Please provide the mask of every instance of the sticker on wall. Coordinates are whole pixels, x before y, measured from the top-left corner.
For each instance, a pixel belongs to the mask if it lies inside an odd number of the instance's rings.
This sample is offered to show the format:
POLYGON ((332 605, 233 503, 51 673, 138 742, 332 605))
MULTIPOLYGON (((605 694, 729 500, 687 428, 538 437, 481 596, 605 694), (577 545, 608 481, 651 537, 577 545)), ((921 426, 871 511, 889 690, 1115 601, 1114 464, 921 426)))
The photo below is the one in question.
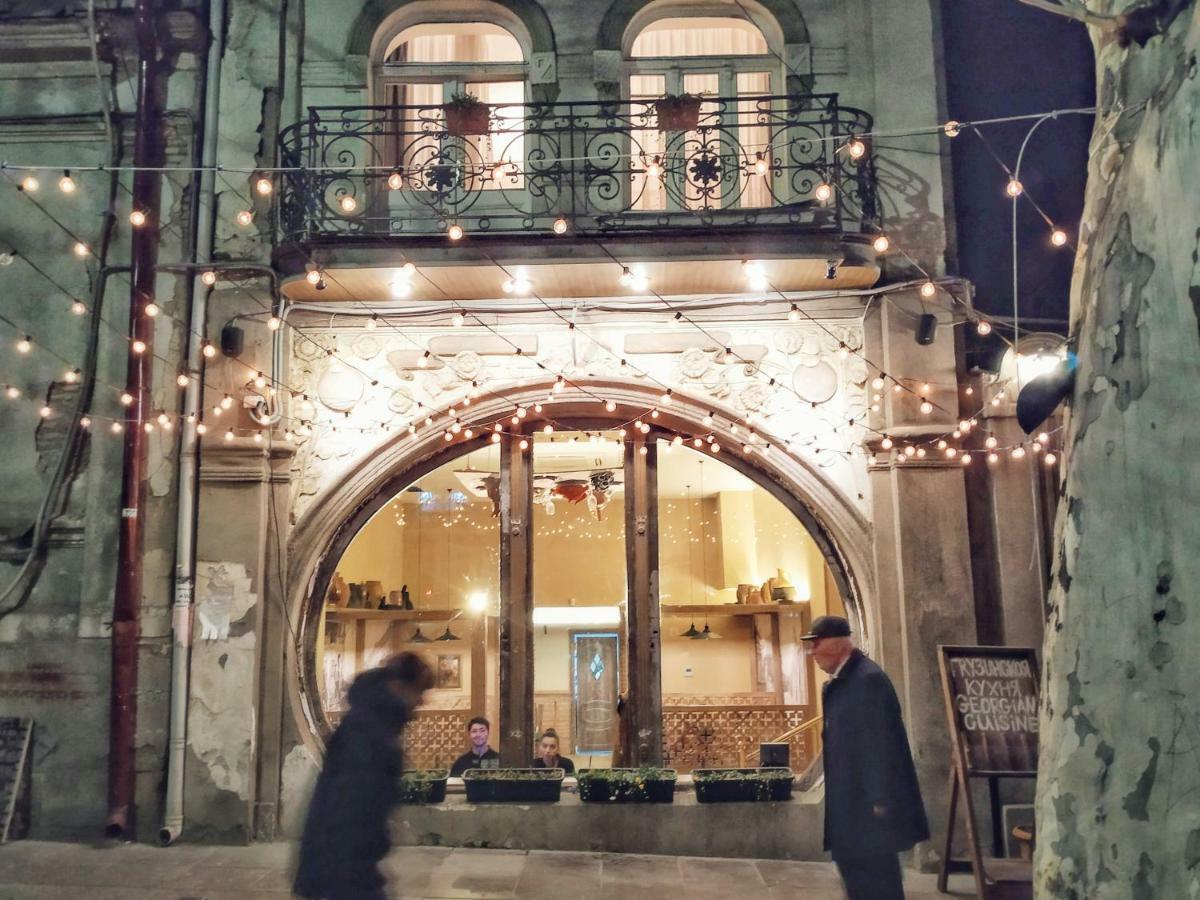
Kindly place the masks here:
POLYGON ((793 388, 802 399, 810 403, 825 403, 836 395, 838 387, 838 377, 836 371, 827 363, 822 361, 810 366, 798 366, 793 373, 793 388))

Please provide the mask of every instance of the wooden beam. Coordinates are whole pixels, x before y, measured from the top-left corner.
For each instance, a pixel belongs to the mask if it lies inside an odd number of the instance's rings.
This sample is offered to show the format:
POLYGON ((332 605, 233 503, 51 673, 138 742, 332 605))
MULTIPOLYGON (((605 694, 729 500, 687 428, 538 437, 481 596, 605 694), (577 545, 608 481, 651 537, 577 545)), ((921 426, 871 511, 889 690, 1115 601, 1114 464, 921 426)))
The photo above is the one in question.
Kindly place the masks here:
POLYGON ((471 644, 470 708, 472 716, 487 716, 487 674, 486 643, 488 615, 479 615, 474 621, 470 638, 471 644))
POLYGON ((500 579, 499 660, 500 670, 499 749, 504 766, 526 765, 532 753, 534 712, 533 687, 532 562, 532 476, 531 449, 520 449, 521 436, 504 435, 501 444, 500 501, 500 579))
POLYGON ((627 573, 629 608, 628 616, 629 728, 629 744, 626 765, 660 765, 662 757, 662 710, 658 538, 657 471, 657 442, 639 436, 625 446, 625 494, 627 573))

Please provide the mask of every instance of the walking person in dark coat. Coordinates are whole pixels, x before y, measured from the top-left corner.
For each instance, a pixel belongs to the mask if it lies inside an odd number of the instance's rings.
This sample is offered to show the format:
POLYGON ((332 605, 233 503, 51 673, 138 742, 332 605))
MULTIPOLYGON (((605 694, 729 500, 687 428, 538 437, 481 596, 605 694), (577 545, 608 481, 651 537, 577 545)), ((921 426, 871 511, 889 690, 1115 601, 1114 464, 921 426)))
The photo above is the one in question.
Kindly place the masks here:
POLYGON ((403 727, 434 682, 432 669, 415 654, 405 652, 389 660, 384 666, 361 673, 354 681, 347 695, 350 707, 328 744, 324 768, 319 776, 309 809, 299 852, 299 862, 293 889, 296 895, 313 900, 386 900, 386 880, 377 866, 390 850, 389 816, 398 801, 402 764, 399 739, 403 727))
POLYGON ((832 677, 823 690, 825 798, 825 849, 832 853, 850 900, 904 900, 899 854, 930 835, 898 700, 887 674, 853 645, 849 623, 841 617, 824 616, 816 618, 809 633, 803 636, 817 665, 832 677))

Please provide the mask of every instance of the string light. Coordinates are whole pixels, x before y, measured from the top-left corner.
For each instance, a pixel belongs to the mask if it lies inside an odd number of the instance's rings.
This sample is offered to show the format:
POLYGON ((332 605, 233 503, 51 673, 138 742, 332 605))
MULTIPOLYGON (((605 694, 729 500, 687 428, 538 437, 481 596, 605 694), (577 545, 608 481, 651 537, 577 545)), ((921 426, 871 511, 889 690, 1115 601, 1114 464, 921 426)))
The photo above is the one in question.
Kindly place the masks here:
POLYGON ((1017 198, 1023 193, 1023 186, 1020 181, 1014 178, 1010 178, 1006 185, 1006 194, 1011 198, 1017 198))
POLYGON ((403 185, 403 176, 401 172, 397 171, 393 171, 387 178, 387 185, 389 189, 394 191, 402 189, 403 185))
POLYGON ((85 415, 80 418, 79 423, 82 428, 86 429, 90 429, 92 422, 91 418, 85 415))
POLYGON ((454 223, 449 226, 447 234, 450 240, 457 241, 463 237, 465 232, 461 225, 454 223))
POLYGON ((233 398, 229 394, 225 394, 221 400, 219 404, 222 409, 226 410, 230 409, 233 405, 233 398))
POLYGON ((20 186, 23 191, 32 193, 37 191, 40 187, 40 183, 36 176, 32 174, 28 174, 23 177, 20 183, 20 186))
POLYGON ((30 336, 27 335, 17 341, 16 346, 17 352, 21 354, 29 354, 32 348, 32 340, 30 336))
POLYGON ((196 425, 196 432, 200 435, 204 435, 207 431, 207 425, 202 422, 196 425))
POLYGON ((926 400, 921 403, 919 409, 922 414, 930 414, 933 410, 933 404, 926 400))
POLYGON ((865 143, 857 139, 852 139, 846 146, 848 153, 852 159, 859 160, 866 154, 866 147, 865 143))
POLYGON ((270 331, 278 331, 282 324, 282 320, 276 315, 271 315, 267 321, 267 326, 270 331))
POLYGON ((964 452, 960 457, 960 462, 964 465, 969 465, 972 460, 972 455, 968 452, 964 452))
POLYGON ((78 382, 81 374, 81 370, 77 368, 76 369, 70 370, 64 373, 64 381, 68 384, 74 384, 78 382))
POLYGON ((523 439, 519 442, 519 449, 523 451, 527 450, 529 446, 529 440, 523 439))
POLYGON ((796 303, 791 303, 788 315, 788 322, 797 322, 800 317, 800 311, 796 303))
POLYGON ((21 394, 20 389, 12 385, 6 385, 5 390, 6 396, 10 399, 18 399, 21 394))
POLYGON ((129 222, 134 227, 141 227, 145 225, 147 218, 145 212, 139 209, 134 209, 129 215, 129 222))
POLYGON ((760 176, 764 176, 768 174, 769 167, 765 155, 762 151, 757 151, 756 158, 754 164, 754 173, 760 176))
POLYGON ((70 174, 70 170, 64 170, 64 175, 59 179, 58 186, 60 191, 66 194, 73 194, 78 186, 70 174))
POLYGON ((150 302, 144 306, 143 310, 146 315, 152 318, 157 316, 160 310, 157 304, 150 302))
POLYGON ((223 437, 226 442, 232 442, 235 437, 233 429, 229 428, 223 437))
POLYGON ((1018 460, 1023 459, 1026 454, 1025 448, 1018 444, 1011 452, 1012 459, 1018 460))
POLYGON ((257 193, 261 196, 269 196, 272 192, 273 188, 273 184, 270 178, 264 175, 257 178, 255 182, 255 188, 257 193))
POLYGON ((828 183, 822 182, 817 185, 814 191, 815 198, 822 204, 829 202, 833 195, 833 189, 828 183))
POLYGON ((110 426, 111 432, 115 434, 119 433, 123 431, 123 427, 121 423, 114 421, 110 426))
POLYGON ((882 449, 886 450, 890 450, 893 446, 893 441, 889 436, 885 435, 881 441, 881 445, 882 449))
POLYGON ((663 172, 659 156, 655 156, 647 166, 646 173, 649 178, 658 179, 662 178, 663 172))
POLYGON ((1037 435, 1036 442, 1044 446, 1049 443, 1050 435, 1046 432, 1042 432, 1037 435))
POLYGON ((955 120, 949 120, 941 127, 945 135, 950 138, 955 138, 961 133, 961 123, 955 120))
POLYGON ((935 296, 937 292, 937 286, 931 281, 925 281, 920 287, 919 292, 922 297, 929 299, 935 296))
POLYGON ((1066 232, 1058 227, 1052 230, 1050 239, 1053 246, 1060 247, 1065 245, 1068 241, 1068 236, 1066 232))
POLYGON ((607 412, 614 412, 616 408, 616 403, 611 399, 605 402, 605 408, 607 412))
POLYGON ((202 353, 205 358, 211 359, 216 356, 216 347, 211 342, 206 340, 202 345, 202 353))
POLYGON ((119 401, 122 406, 129 407, 134 403, 134 398, 129 392, 124 392, 119 396, 119 401))
MULTIPOLYGON (((243 227, 247 227, 253 223, 253 213, 249 210, 241 210, 236 214, 235 219, 238 225, 243 227)), ((232 440, 231 434, 226 440, 232 440)))
POLYGON ((454 328, 461 328, 465 324, 466 316, 461 312, 455 312, 451 318, 451 323, 454 328))
POLYGON ((991 323, 985 319, 980 319, 977 323, 976 328, 978 335, 985 336, 991 333, 992 329, 991 323))
POLYGON ((212 270, 206 270, 200 276, 202 283, 208 286, 214 286, 217 280, 217 273, 212 270))
POLYGON ((987 462, 992 465, 996 464, 999 460, 999 455, 993 451, 988 453, 987 458, 987 462))
POLYGON ((138 355, 144 354, 148 347, 145 342, 139 339, 135 339, 131 345, 132 352, 138 355))
POLYGON ((880 254, 887 252, 890 247, 890 239, 885 234, 881 234, 876 236, 873 242, 873 247, 876 252, 880 254))
POLYGON ((91 253, 89 246, 85 243, 81 241, 76 241, 73 246, 73 251, 76 256, 82 258, 86 257, 91 253))
POLYGON ((357 199, 351 195, 347 194, 341 197, 339 201, 339 206, 344 213, 353 213, 357 207, 357 199))
POLYGON ((1043 461, 1046 466, 1053 466, 1057 460, 1056 454, 1049 452, 1043 456, 1043 461))
POLYGON ((554 221, 552 225, 552 230, 555 235, 564 235, 569 229, 569 224, 566 218, 559 216, 554 221))

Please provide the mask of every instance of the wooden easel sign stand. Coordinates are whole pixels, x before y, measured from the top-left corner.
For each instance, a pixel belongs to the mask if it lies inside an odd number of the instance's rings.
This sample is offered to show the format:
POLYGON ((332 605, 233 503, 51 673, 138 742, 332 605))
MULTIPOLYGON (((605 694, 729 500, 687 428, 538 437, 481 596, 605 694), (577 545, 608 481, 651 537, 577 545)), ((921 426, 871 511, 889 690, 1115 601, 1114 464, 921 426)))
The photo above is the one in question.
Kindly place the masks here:
POLYGON ((1032 866, 1029 861, 1005 859, 1000 809, 999 780, 1003 778, 1037 778, 1039 681, 1036 654, 1031 647, 939 646, 939 665, 952 746, 951 787, 943 861, 937 888, 945 894, 950 873, 973 871, 979 900, 1003 900, 1032 897, 1032 866), (984 862, 970 784, 973 778, 987 780, 992 817, 993 857, 984 862), (959 802, 964 805, 969 859, 953 859, 951 855, 959 802))

